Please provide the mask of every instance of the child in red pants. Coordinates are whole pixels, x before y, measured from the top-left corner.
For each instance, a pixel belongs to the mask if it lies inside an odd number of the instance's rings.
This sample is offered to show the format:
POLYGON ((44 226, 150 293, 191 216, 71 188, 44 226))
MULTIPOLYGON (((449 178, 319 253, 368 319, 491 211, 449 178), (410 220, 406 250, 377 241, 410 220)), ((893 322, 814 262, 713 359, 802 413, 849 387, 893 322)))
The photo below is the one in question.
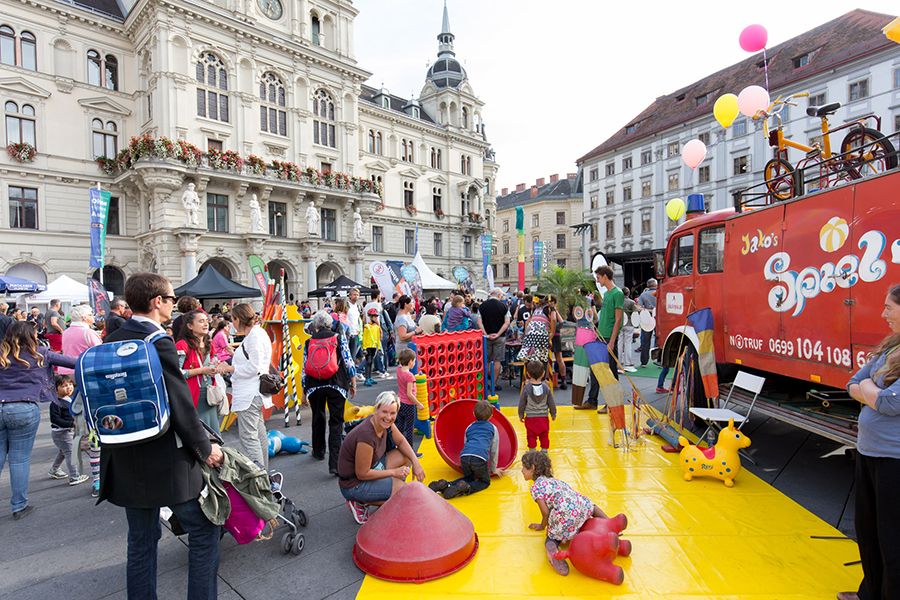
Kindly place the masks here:
POLYGON ((536 450, 538 438, 541 444, 541 450, 546 453, 549 449, 549 421, 548 414, 554 421, 557 413, 556 407, 550 387, 543 379, 546 371, 544 364, 538 361, 528 361, 525 368, 528 379, 522 390, 518 407, 518 416, 525 425, 527 436, 528 450, 536 450))

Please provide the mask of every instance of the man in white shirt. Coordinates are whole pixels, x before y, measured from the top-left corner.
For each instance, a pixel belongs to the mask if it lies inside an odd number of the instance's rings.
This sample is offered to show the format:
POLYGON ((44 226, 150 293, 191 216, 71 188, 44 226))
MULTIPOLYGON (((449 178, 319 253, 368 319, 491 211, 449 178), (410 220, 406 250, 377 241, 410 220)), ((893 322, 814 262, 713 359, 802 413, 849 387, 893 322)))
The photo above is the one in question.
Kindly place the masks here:
MULTIPOLYGON (((352 288, 348 295, 348 310, 347 310, 349 325, 349 349, 354 361, 358 361, 359 343, 359 338, 361 327, 361 315, 360 308, 358 304, 360 293, 357 288, 352 288)), ((356 378, 362 382, 365 378, 359 373, 356 378)))

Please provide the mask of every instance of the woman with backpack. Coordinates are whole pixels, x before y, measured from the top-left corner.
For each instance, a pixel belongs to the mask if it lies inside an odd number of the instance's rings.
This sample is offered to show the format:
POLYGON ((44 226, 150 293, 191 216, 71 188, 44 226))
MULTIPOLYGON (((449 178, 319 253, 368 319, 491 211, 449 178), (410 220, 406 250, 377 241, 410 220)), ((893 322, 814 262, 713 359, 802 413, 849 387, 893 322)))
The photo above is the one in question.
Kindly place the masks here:
POLYGON ((193 310, 184 315, 179 338, 176 345, 182 371, 190 389, 192 398, 200 419, 215 431, 219 431, 218 410, 217 406, 211 406, 207 401, 207 387, 215 385, 216 366, 218 362, 211 350, 208 315, 200 310, 193 310))
POLYGON ((246 456, 268 471, 268 441, 263 408, 272 407, 271 396, 260 393, 260 375, 269 372, 272 355, 271 343, 267 335, 257 323, 257 315, 249 304, 243 303, 235 306, 230 312, 233 318, 233 325, 238 335, 245 336, 240 346, 236 348, 231 366, 221 362, 217 367, 217 373, 232 373, 232 403, 231 408, 237 415, 237 419, 241 449, 246 456))
POLYGON ((22 321, 11 324, 0 346, 0 450, 4 459, 0 462, 0 473, 5 462, 9 461, 11 489, 11 507, 14 519, 19 520, 34 510, 34 506, 29 506, 27 495, 30 473, 30 458, 41 415, 38 403, 50 403, 57 397, 53 367, 58 366, 73 368, 77 359, 52 351, 46 347, 38 345, 36 329, 31 323, 22 321))
POLYGON ((333 475, 337 474, 345 400, 352 399, 356 394, 356 366, 351 356, 347 338, 338 322, 324 310, 320 310, 312 317, 312 337, 304 344, 303 359, 304 369, 301 378, 302 393, 301 404, 312 408, 312 456, 318 460, 324 460, 326 451, 325 429, 326 425, 326 406, 328 411, 328 438, 329 472, 333 475))

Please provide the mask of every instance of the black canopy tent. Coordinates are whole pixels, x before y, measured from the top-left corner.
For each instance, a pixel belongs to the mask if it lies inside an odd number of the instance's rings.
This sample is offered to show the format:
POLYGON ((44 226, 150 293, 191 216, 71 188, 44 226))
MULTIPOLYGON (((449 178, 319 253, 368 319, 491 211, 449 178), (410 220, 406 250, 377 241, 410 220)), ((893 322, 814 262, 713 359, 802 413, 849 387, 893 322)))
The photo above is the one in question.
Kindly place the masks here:
POLYGON ((308 297, 324 297, 330 294, 331 296, 347 295, 351 289, 355 288, 359 290, 360 294, 367 295, 372 293, 372 289, 354 282, 346 276, 342 275, 330 283, 308 293, 308 297))
POLYGON ((198 276, 175 290, 175 296, 192 296, 198 299, 227 299, 260 297, 263 293, 257 288, 253 288, 241 285, 225 277, 213 267, 209 265, 201 271, 198 276))

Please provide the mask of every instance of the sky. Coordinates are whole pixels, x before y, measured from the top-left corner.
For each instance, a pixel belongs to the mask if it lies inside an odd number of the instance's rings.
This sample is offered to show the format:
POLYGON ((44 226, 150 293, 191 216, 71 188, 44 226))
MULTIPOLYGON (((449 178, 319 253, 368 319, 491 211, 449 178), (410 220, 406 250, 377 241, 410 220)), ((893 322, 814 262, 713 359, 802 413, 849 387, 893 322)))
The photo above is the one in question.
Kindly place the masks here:
MULTIPOLYGON (((761 23, 767 30, 769 48, 857 8, 893 15, 900 14, 900 4, 894 0, 861 0, 857 3, 826 0, 813 2, 691 1, 506 0, 447 0, 457 60, 463 62, 475 94, 485 103, 484 118, 486 132, 500 166, 496 188, 514 188, 517 183, 533 184, 536 179, 576 171, 576 160, 598 146, 660 96, 665 95, 750 56, 737 43, 741 31, 750 24, 761 23)), ((444 0, 352 0, 359 13, 355 21, 355 55, 359 66, 373 73, 367 84, 405 98, 418 95, 423 87, 428 64, 436 60, 444 0)))

